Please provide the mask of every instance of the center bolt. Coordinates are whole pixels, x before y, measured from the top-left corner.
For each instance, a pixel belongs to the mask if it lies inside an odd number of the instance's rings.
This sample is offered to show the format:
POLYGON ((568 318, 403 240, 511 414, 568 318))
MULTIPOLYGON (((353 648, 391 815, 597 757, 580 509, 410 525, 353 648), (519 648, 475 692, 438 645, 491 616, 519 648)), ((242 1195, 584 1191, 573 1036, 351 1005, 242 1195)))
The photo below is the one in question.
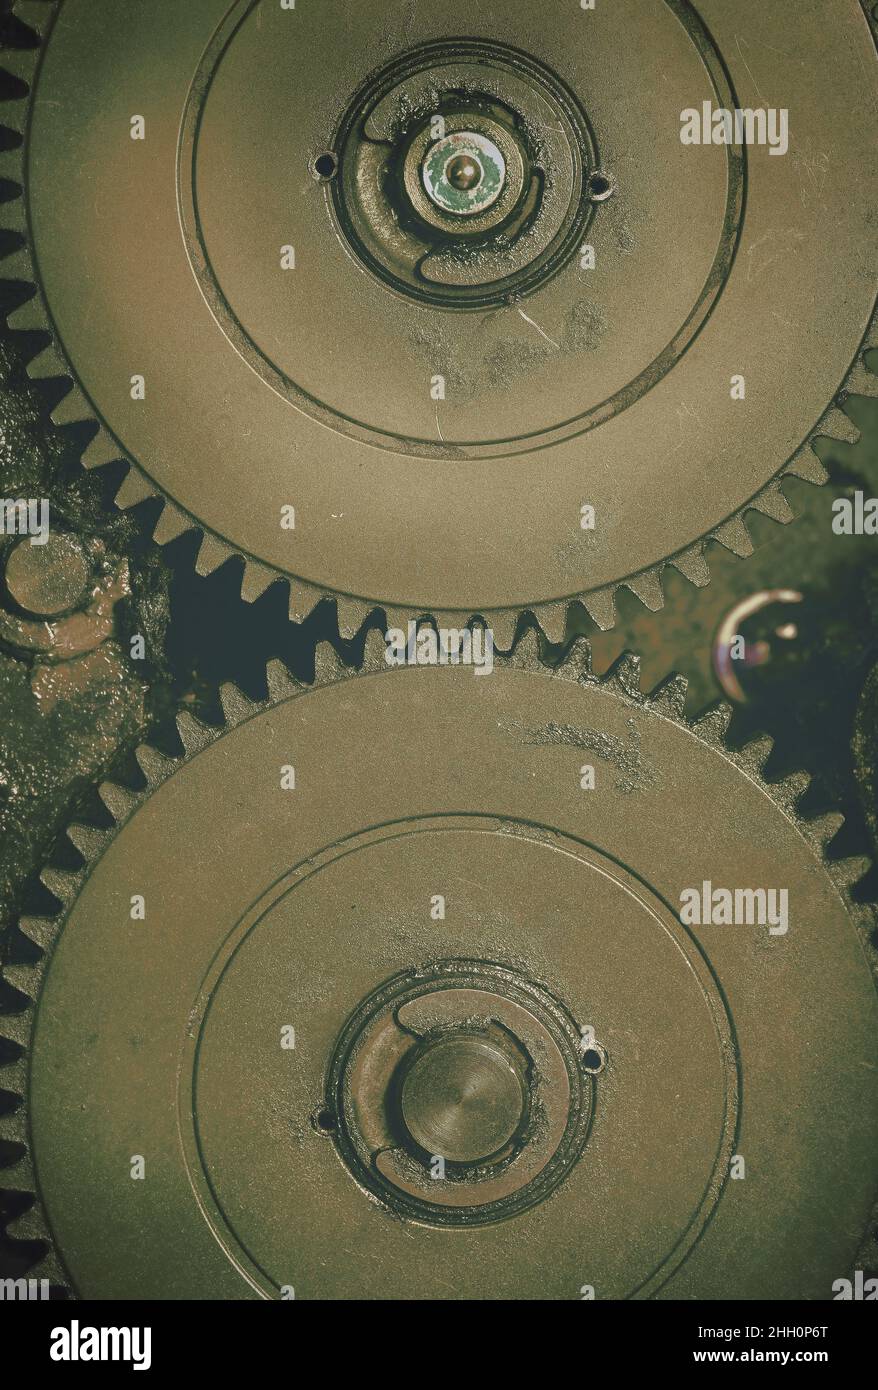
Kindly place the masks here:
POLYGON ((402 1084, 401 1107, 406 1128, 419 1147, 428 1154, 439 1154, 454 1163, 476 1163, 487 1159, 505 1147, 521 1125, 526 1112, 526 1087, 515 1061, 485 1036, 452 1033, 418 1049, 409 1065, 402 1084))
POLYGON ((469 216, 484 212, 496 202, 503 190, 506 178, 506 161, 498 146, 486 136, 473 131, 458 131, 447 135, 430 146, 423 159, 421 174, 424 187, 432 202, 443 211, 458 216, 469 216))

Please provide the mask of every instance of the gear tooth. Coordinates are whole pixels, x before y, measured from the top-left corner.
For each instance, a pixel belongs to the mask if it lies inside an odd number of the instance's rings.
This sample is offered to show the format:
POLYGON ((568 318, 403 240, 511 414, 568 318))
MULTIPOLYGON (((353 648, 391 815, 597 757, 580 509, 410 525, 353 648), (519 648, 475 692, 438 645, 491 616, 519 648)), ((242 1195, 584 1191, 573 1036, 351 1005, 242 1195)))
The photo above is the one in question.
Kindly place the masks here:
POLYGON ((557 603, 546 605, 535 610, 535 615, 545 636, 549 642, 555 645, 560 645, 565 639, 567 627, 567 605, 565 600, 557 603))
POLYGON ((707 709, 695 720, 692 726, 694 732, 711 742, 724 742, 733 713, 732 706, 724 702, 718 702, 707 709))
POLYGON ((322 595, 309 587, 303 586, 301 582, 297 580, 290 583, 289 590, 288 615, 291 621, 301 623, 305 621, 322 595))
POLYGON ((425 619, 426 615, 422 614, 415 618, 410 610, 391 605, 385 605, 383 609, 383 620, 382 635, 386 635, 388 631, 396 629, 406 634, 408 630, 408 623, 414 621, 420 625, 425 619))
POLYGON ((328 640, 321 640, 316 647, 314 659, 315 663, 315 684, 330 683, 341 678, 349 673, 335 647, 328 640))
POLYGON ((36 991, 38 983, 38 977, 32 964, 15 964, 7 962, 3 970, 3 977, 6 982, 22 994, 32 997, 36 991))
POLYGON ((43 312, 39 296, 36 294, 12 311, 7 316, 7 321, 9 328, 18 331, 38 331, 47 329, 46 319, 43 312))
POLYGON ((37 1240, 45 1238, 45 1229, 40 1213, 34 1198, 34 1204, 25 1212, 9 1221, 6 1227, 6 1237, 18 1240, 37 1240))
MULTIPOLYGON (((26 1048, 31 1036, 33 1017, 32 1011, 26 1010, 19 1015, 24 1027, 25 1042, 20 1045, 20 1054, 13 1060, 2 1067, 2 1084, 4 1090, 16 1097, 24 1098, 28 1091, 28 1070, 29 1064, 26 1048)), ((26 1110, 22 1101, 8 1111, 9 1126, 6 1137, 14 1141, 27 1142, 27 1125, 26 1110)))
POLYGON ((192 756, 211 742, 211 735, 209 729, 188 710, 182 710, 177 714, 175 722, 187 756, 192 756))
POLYGON ((580 635, 573 640, 558 668, 559 673, 578 680, 587 679, 592 675, 592 662, 591 645, 586 637, 580 635))
POLYGON ((130 790, 114 782, 107 781, 99 784, 98 791, 101 800, 116 822, 120 824, 126 819, 136 804, 137 798, 130 790))
POLYGON ((836 406, 831 406, 820 419, 814 437, 824 437, 850 444, 856 443, 860 437, 860 430, 843 410, 836 406))
MULTIPOLYGON (((16 1013, 3 1015, 0 1029, 4 1038, 23 1049, 27 1047, 30 1038, 31 1028, 31 1016, 28 1010, 24 1009, 16 1013)), ((3 1073, 5 1080, 11 1073, 15 1074, 16 1063, 9 1067, 5 1067, 3 1073)))
POLYGON ((845 384, 845 388, 850 395, 874 396, 878 394, 878 374, 870 370, 863 361, 859 361, 852 367, 845 384))
POLYGON ((47 29, 55 6, 45 0, 14 0, 12 13, 38 35, 42 37, 47 29))
POLYGON ((845 822, 845 817, 837 811, 830 811, 802 822, 804 828, 814 842, 825 848, 831 843, 845 822))
POLYGON ((89 418, 90 412, 89 406, 84 396, 76 385, 71 385, 71 388, 52 410, 51 417, 53 423, 60 426, 78 423, 89 418))
MULTIPOLYGON (((24 169, 24 143, 0 151, 0 178, 8 180, 21 185, 23 181, 24 169)), ((14 72, 8 60, 13 56, 17 57, 19 53, 8 50, 0 56, 0 67, 17 76, 22 75, 14 72)))
POLYGON ((38 50, 32 49, 19 49, 5 48, 0 56, 0 69, 30 86, 35 71, 38 54, 38 50))
POLYGON ((69 901, 76 886, 78 876, 66 870, 46 865, 39 874, 40 880, 56 898, 65 903, 69 901))
POLYGON ((829 475, 827 470, 814 452, 810 444, 805 444, 793 456, 784 470, 785 474, 795 476, 816 486, 822 486, 827 482, 829 475))
POLYGON ((387 670, 386 654, 387 650, 384 634, 378 629, 373 627, 366 634, 363 651, 363 669, 371 673, 387 670))
POLYGON ((738 758, 756 773, 761 774, 774 746, 774 740, 766 735, 760 735, 747 742, 739 751, 738 758))
POLYGON ((713 531, 713 538, 725 548, 742 558, 749 556, 753 553, 753 544, 743 518, 735 515, 713 531))
POLYGON ((2 1184, 5 1189, 12 1189, 33 1191, 35 1184, 35 1179, 33 1166, 23 1140, 12 1140, 11 1142, 19 1146, 17 1155, 7 1165, 0 1164, 0 1172, 2 1172, 2 1184))
POLYGON ((641 660, 639 656, 629 651, 625 651, 613 662, 603 677, 605 681, 612 682, 628 696, 639 697, 641 693, 640 683, 641 667, 641 660))
POLYGON ((248 603, 253 603, 278 579, 278 575, 271 570, 255 561, 246 560, 241 585, 241 598, 248 603))
POLYGON ((224 717, 228 725, 235 725, 252 713, 253 707, 251 703, 239 688, 231 682, 226 682, 220 688, 219 694, 224 717))
POLYGON ((530 626, 522 633, 511 654, 511 661, 513 666, 526 668, 530 668, 540 662, 540 638, 536 629, 530 626))
POLYGON ((688 680, 681 674, 673 674, 663 679, 650 693, 648 703, 660 713, 665 713, 678 720, 683 717, 688 690, 688 680))
POLYGON ((33 380, 42 380, 66 375, 66 369, 58 353, 53 344, 49 344, 36 355, 26 366, 27 375, 33 380))
MULTIPOLYGON (((27 1128, 22 1105, 18 1104, 15 1108, 4 1114, 0 1119, 0 1139, 7 1143, 20 1144, 26 1142, 26 1132, 27 1128)), ((8 1083, 9 1079, 8 1072, 4 1068, 3 1079, 4 1083, 8 1083)), ((4 1181, 3 1186, 7 1188, 11 1185, 4 1181)), ((9 1090, 10 1086, 5 1084, 4 1089, 9 1090)))
POLYGON ((603 631, 611 630, 615 623, 615 604, 614 591, 611 587, 581 596, 580 600, 594 623, 603 631))
POLYGON ((280 659, 274 659, 267 664, 266 671, 266 678, 271 701, 278 702, 296 693, 301 687, 280 659))
MULTIPOLYGON (((169 501, 165 501, 157 519, 153 532, 153 539, 157 545, 164 546, 176 539, 186 531, 192 529, 194 524, 191 519, 173 503, 169 501)), ((207 572, 199 567, 202 562, 200 552, 196 568, 199 574, 203 574, 207 572)), ((156 491, 150 487, 150 494, 156 491)))
POLYGON ((492 615, 491 626, 494 636, 495 647, 503 652, 511 649, 514 642, 519 614, 514 610, 501 610, 492 615))
POLYGON ((147 499, 152 493, 151 485, 144 475, 132 465, 121 484, 115 496, 115 505, 121 510, 126 510, 147 499))
POLYGON ((794 519, 794 513, 778 484, 774 484, 763 490, 750 504, 752 508, 769 517, 780 524, 787 524, 794 519))
MULTIPOLYGON (((213 572, 229 558, 230 552, 228 546, 216 536, 209 532, 204 532, 196 561, 196 571, 200 576, 205 577, 213 572)), ((178 511, 180 524, 175 534, 179 535, 184 530, 190 528, 193 524, 190 518, 178 511)))
POLYGON ((872 862, 868 857, 858 856, 831 862, 827 866, 832 877, 836 884, 844 889, 849 890, 863 878, 872 869, 872 862))
POLYGON ((710 573, 708 564, 703 552, 703 545, 700 543, 673 557, 670 562, 690 583, 699 588, 707 586, 710 581, 710 573))
MULTIPOLYGON (((18 197, 3 204, 0 219, 4 231, 16 233, 23 238, 27 236, 28 229, 24 201, 18 197)), ((22 305, 7 316, 7 321, 11 327, 22 328, 28 327, 27 322, 13 323, 14 319, 25 306, 22 305)), ((38 328, 47 329, 48 323, 39 301, 39 296, 35 294, 34 298, 41 313, 40 319, 34 326, 38 328)), ((27 303, 34 303, 32 299, 27 303)))
POLYGON ((89 470, 101 467, 122 457, 122 452, 113 438, 102 428, 98 432, 85 448, 81 456, 82 467, 89 470))
POLYGON ((144 744, 135 749, 134 755, 139 766, 150 784, 155 785, 165 779, 175 765, 175 760, 168 757, 157 749, 148 744, 144 744))
MULTIPOLYGON (((20 281, 33 284, 34 278, 33 262, 27 245, 21 245, 0 258, 0 279, 20 281)), ((3 222, 2 208, 0 208, 0 222, 3 222)))
POLYGON ((660 573, 654 570, 648 570, 626 580, 626 586, 650 612, 660 611, 664 603, 660 573))
POLYGON ((795 809, 801 799, 809 789, 813 780, 812 775, 803 770, 797 770, 772 785, 772 791, 778 799, 782 799, 790 809, 795 809))
MULTIPOLYGON (((57 918, 47 917, 24 916, 19 919, 19 929, 25 936, 42 950, 46 950, 55 934, 57 926, 57 918)), ((78 826, 73 829, 86 829, 78 826)))
POLYGON ((337 621, 339 634, 343 638, 349 640, 355 637, 367 615, 365 607, 360 600, 346 596, 340 596, 337 601, 337 621))

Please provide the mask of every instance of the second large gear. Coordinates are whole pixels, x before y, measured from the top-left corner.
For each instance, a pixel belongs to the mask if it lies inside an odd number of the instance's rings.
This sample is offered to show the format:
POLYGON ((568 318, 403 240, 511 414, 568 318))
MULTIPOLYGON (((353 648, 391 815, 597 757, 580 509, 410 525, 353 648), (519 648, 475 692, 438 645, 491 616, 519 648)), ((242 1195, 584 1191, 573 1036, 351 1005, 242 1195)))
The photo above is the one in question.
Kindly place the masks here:
POLYGON ((145 794, 104 787, 117 830, 71 829, 86 862, 80 873, 48 872, 44 881, 62 901, 61 916, 21 924, 45 955, 7 974, 27 1004, 1 1027, 25 1051, 4 1077, 24 1098, 1 1132, 23 1149, 17 1180, 40 1198, 12 1232, 55 1242, 46 1269, 86 1298, 461 1298, 825 1299, 851 1266, 870 1213, 878 1122, 870 1096, 878 1055, 878 1009, 862 923, 844 890, 860 866, 825 863, 823 846, 840 822, 799 818, 802 778, 769 787, 761 778, 764 742, 733 754, 722 740, 727 715, 715 710, 691 728, 680 720, 685 683, 674 679, 642 697, 631 658, 597 682, 578 646, 554 677, 538 662, 534 635, 489 677, 464 668, 387 670, 382 639, 372 635, 364 673, 353 678, 322 656, 314 689, 271 671, 271 705, 258 709, 228 688, 225 732, 179 720, 189 759, 178 764, 144 748, 145 794), (790 894, 785 931, 756 920, 685 925, 680 896, 706 884, 755 892, 781 886, 790 894))
POLYGON ((291 612, 301 617, 321 595, 337 598, 343 633, 381 604, 395 621, 419 612, 487 616, 503 642, 526 607, 560 638, 569 601, 579 596, 599 625, 613 623, 615 589, 624 582, 651 608, 661 606, 661 570, 668 560, 698 584, 706 579, 705 538, 747 552, 746 508, 787 520, 782 477, 823 478, 809 445, 816 434, 851 435, 839 393, 875 389, 860 353, 873 341, 876 173, 866 134, 877 79, 871 21, 856 0, 809 0, 796 6, 714 0, 619 0, 614 5, 414 3, 389 16, 383 0, 286 6, 243 0, 26 2, 15 7, 43 36, 42 48, 9 59, 32 87, 23 148, 4 155, 4 172, 24 183, 24 201, 3 211, 29 240, 5 271, 35 281, 39 294, 14 317, 18 327, 50 326, 56 342, 33 366, 38 376, 70 369, 78 384, 55 413, 62 421, 93 415, 102 426, 85 459, 95 465, 124 453, 133 463, 120 504, 159 493, 166 501, 159 537, 201 526, 204 571, 235 551, 246 557, 245 594, 253 598, 279 575, 291 580, 291 612), (685 110, 766 108, 789 112, 789 148, 681 143, 685 110))

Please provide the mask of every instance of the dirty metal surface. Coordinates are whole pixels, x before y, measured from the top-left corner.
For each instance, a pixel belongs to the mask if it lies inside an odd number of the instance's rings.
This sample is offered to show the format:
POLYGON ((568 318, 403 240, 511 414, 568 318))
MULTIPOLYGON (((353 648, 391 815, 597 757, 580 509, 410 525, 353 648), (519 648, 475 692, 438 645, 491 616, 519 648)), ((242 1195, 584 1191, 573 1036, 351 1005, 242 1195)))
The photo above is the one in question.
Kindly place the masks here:
MULTIPOLYGON (((40 966, 28 1105, 39 1193, 74 1286, 85 1297, 272 1297, 288 1282, 309 1297, 362 1297, 365 1289, 350 1243, 371 1252, 368 1297, 567 1297, 586 1280, 604 1297, 820 1297, 830 1275, 849 1262, 872 1197, 868 1158, 877 1140, 862 1060, 878 1048, 876 1001, 857 917, 821 847, 834 825, 797 819, 798 782, 768 789, 761 781, 762 744, 733 756, 722 748, 723 721, 711 715, 692 730, 678 722, 681 692, 676 682, 645 701, 630 663, 603 682, 584 679, 582 649, 553 678, 529 644, 485 686, 464 669, 386 671, 380 640, 355 679, 328 664, 309 691, 272 671, 273 705, 258 710, 227 689, 228 730, 217 738, 186 717, 180 730, 192 756, 180 766, 143 752, 150 794, 116 801, 118 833, 71 832, 88 861, 87 873, 51 880, 65 904, 61 917, 30 926, 53 951, 40 966), (451 1134, 469 1134, 451 1172, 432 1180, 421 1149, 394 1130, 386 1086, 400 1048, 433 1043, 488 1046, 488 1025, 503 1020, 507 1040, 545 1069, 539 1028, 518 1021, 491 994, 515 1000, 537 1021, 550 997, 564 1018, 601 1044, 607 1064, 575 1079, 585 1098, 577 1159, 550 1190, 474 1229, 465 1212, 486 1202, 512 1201, 515 1164, 544 1163, 552 1144, 500 1101, 520 1151, 488 1161, 482 1125, 452 1116, 451 1134), (770 883, 783 862, 796 931, 772 936, 764 926, 683 928, 674 906, 689 882, 770 883), (581 749, 527 738, 550 721, 597 733, 612 745, 635 729, 648 778, 634 789, 615 785, 612 761, 595 755, 600 796, 580 790, 581 749), (412 1003, 368 1051, 338 1042, 379 1016, 367 1001, 403 973, 412 1003), (123 1135, 143 1132, 161 1175, 132 1203, 129 1175, 113 1159, 123 1135), (346 1142, 352 1115, 384 1178, 381 1192, 360 1176, 346 1142), (816 1089, 806 1036, 833 1037, 834 1085, 816 1089), (296 749, 296 793, 278 788, 278 749, 296 749), (756 1180, 729 1182, 729 1160, 744 1151, 756 1180), (132 892, 144 896, 148 926, 128 920, 132 892), (334 1054, 348 1081, 326 1093, 334 1054), (295 1051, 278 1046, 282 1028, 296 1027, 295 1051), (429 912, 436 892, 446 897, 443 920, 429 912), (104 1215, 99 1238, 89 1211, 98 1199, 104 1215), (411 1192, 420 1214, 400 1223, 411 1192), (482 1002, 458 1001, 464 980, 482 1002), (112 1258, 138 1242, 138 1261, 112 1258), (109 948, 125 932, 126 952, 109 948)), ((416 1135, 437 1119, 404 1058, 402 1105, 416 1135)), ((497 1093, 496 1067, 476 1058, 478 1076, 497 1093)))

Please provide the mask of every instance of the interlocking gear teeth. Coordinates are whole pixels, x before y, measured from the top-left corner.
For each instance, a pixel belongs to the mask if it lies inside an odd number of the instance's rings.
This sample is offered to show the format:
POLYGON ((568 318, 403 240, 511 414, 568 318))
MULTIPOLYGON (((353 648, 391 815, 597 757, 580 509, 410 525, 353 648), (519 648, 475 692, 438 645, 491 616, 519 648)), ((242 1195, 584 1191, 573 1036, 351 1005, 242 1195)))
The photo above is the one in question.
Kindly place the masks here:
MULTIPOLYGON (((731 517, 698 542, 663 562, 604 589, 572 595, 555 603, 533 606, 530 610, 548 640, 558 645, 564 640, 571 604, 580 603, 601 632, 613 629, 617 620, 615 596, 622 587, 631 592, 648 612, 660 612, 664 606, 662 574, 670 564, 697 589, 710 583, 710 567, 704 551, 705 543, 714 541, 740 558, 748 558, 754 550, 745 515, 753 510, 784 526, 797 516, 781 489, 783 477, 793 476, 817 486, 825 484, 830 475, 812 449, 816 439, 831 439, 853 445, 860 437, 859 429, 842 409, 832 404, 824 414, 807 442, 792 457, 778 476, 731 517)), ((202 577, 212 573, 238 553, 223 538, 204 530, 198 521, 165 496, 133 461, 113 501, 123 511, 154 497, 163 503, 153 530, 153 540, 163 547, 188 532, 202 532, 195 568, 202 577)), ((244 555, 241 593, 246 602, 255 602, 274 582, 288 583, 290 620, 302 623, 318 603, 331 598, 337 603, 339 633, 346 641, 354 638, 379 605, 375 602, 322 589, 294 580, 244 555)), ((441 625, 461 626, 482 616, 491 626, 501 650, 511 647, 522 610, 489 610, 485 615, 446 609, 435 614, 441 625)), ((86 399, 73 383, 51 414, 57 425, 93 423, 86 399)), ((122 451, 101 425, 80 459, 85 468, 98 468, 119 459, 122 451)), ((35 376, 70 376, 54 343, 41 350, 27 368, 35 376)), ((12 327, 31 330, 48 328, 36 296, 7 317, 12 327)), ((860 361, 851 370, 849 395, 878 395, 878 376, 860 361)), ((404 627, 411 620, 425 616, 414 609, 387 605, 388 626, 404 627)))

